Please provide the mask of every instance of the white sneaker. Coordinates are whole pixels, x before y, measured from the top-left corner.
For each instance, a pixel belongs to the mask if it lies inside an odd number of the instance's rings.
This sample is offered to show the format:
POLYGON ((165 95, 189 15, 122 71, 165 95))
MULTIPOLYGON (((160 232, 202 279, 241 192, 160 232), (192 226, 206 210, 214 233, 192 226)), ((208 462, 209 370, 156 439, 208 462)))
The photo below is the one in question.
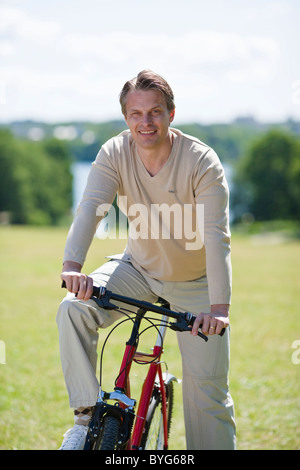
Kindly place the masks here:
POLYGON ((68 430, 64 435, 64 439, 61 446, 59 450, 83 450, 85 443, 87 433, 88 429, 88 426, 80 425, 74 425, 74 427, 68 430))

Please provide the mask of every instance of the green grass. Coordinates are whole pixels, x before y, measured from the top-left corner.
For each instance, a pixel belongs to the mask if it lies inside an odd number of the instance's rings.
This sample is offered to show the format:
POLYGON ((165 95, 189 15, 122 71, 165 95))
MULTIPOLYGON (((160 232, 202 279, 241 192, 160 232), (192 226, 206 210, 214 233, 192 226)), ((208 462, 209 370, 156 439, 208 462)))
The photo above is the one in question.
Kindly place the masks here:
MULTIPOLYGON (((300 366, 292 363, 292 342, 300 339, 299 318, 300 266, 300 243, 296 241, 271 238, 271 244, 266 238, 235 235, 232 244, 234 276, 233 303, 231 310, 231 392, 235 402, 239 449, 300 449, 300 407, 299 398, 300 366)), ((60 228, 0 227, 0 291, 1 295, 0 318, 0 340, 5 342, 6 364, 0 364, 0 449, 57 449, 67 428, 72 425, 72 417, 61 371, 55 318, 57 307, 63 294, 60 288, 59 272, 67 230, 60 228)), ((86 272, 92 271, 95 265, 102 263, 106 253, 121 252, 125 241, 101 241, 95 238, 86 263, 86 272)), ((185 448, 181 401, 181 387, 179 383, 176 387, 177 403, 171 440, 171 448, 179 450, 185 448)), ((105 376, 104 387, 110 389, 111 372, 117 366, 121 332, 109 339, 108 348, 104 358, 109 373, 105 376)), ((166 358, 170 371, 180 377, 181 373, 175 334, 168 332, 167 339, 166 358)), ((135 368, 136 382, 141 383, 141 368, 135 368)), ((141 349, 147 350, 146 340, 141 349)))

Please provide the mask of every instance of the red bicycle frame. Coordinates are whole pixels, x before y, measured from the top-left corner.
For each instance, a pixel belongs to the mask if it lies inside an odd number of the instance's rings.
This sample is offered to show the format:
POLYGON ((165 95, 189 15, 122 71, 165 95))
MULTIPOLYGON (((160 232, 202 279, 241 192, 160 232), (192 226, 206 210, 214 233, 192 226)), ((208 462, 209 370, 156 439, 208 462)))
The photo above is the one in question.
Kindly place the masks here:
POLYGON ((158 376, 161 396, 162 398, 162 412, 164 435, 164 449, 168 448, 167 404, 165 389, 161 365, 161 356, 163 352, 163 340, 165 336, 166 330, 165 322, 167 321, 167 317, 163 315, 156 342, 152 354, 147 354, 138 352, 136 338, 139 326, 144 315, 141 311, 137 316, 130 340, 127 342, 118 378, 116 382, 115 390, 125 393, 127 397, 130 397, 130 384, 129 375, 131 367, 133 361, 146 364, 149 363, 149 367, 147 375, 144 381, 142 389, 134 426, 132 436, 128 444, 127 449, 132 450, 138 449, 140 445, 145 425, 148 410, 152 394, 156 379, 158 376))

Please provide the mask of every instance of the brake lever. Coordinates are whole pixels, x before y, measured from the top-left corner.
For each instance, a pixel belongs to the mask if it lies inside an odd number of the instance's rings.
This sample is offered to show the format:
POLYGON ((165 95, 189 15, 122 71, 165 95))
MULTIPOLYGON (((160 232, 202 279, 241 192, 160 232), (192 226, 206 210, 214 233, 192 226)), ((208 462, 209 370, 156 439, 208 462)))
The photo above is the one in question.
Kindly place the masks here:
MULTIPOLYGON (((187 324, 186 320, 182 318, 181 317, 178 321, 170 323, 170 328, 175 331, 183 332, 186 331, 191 332, 191 329, 187 324)), ((208 337, 199 331, 198 332, 198 336, 205 340, 206 342, 208 341, 208 337)))

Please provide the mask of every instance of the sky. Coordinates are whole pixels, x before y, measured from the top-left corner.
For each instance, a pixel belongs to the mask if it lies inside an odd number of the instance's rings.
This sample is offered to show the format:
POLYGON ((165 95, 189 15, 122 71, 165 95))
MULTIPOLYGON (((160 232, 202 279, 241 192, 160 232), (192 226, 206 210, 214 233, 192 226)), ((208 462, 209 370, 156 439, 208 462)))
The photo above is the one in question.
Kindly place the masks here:
POLYGON ((176 114, 175 123, 196 122, 203 123, 230 122, 237 117, 252 116, 260 122, 278 122, 290 118, 300 120, 300 0, 48 0, 0 0, 0 123, 6 123, 14 120, 33 119, 47 122, 88 121, 100 122, 112 119, 122 119, 118 98, 123 84, 144 69, 151 69, 162 75, 170 84, 175 94, 176 114))

